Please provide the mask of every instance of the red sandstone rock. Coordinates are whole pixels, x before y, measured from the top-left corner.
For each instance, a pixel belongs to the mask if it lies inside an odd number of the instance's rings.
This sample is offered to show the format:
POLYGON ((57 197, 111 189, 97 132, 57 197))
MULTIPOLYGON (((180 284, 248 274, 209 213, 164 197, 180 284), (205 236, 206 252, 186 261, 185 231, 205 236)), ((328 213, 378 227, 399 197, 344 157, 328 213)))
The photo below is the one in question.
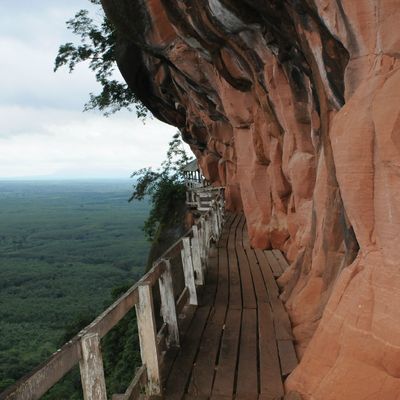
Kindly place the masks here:
POLYGON ((283 250, 292 264, 279 281, 292 322, 298 351, 303 360, 287 380, 287 389, 299 392, 303 398, 325 400, 400 399, 400 279, 398 250, 400 246, 400 41, 400 4, 398 0, 305 0, 293 1, 271 0, 149 0, 142 2, 103 0, 103 5, 120 34, 119 67, 129 85, 158 118, 178 127, 196 155, 207 178, 226 187, 226 205, 232 210, 245 209, 251 243, 258 247, 276 247, 283 250))

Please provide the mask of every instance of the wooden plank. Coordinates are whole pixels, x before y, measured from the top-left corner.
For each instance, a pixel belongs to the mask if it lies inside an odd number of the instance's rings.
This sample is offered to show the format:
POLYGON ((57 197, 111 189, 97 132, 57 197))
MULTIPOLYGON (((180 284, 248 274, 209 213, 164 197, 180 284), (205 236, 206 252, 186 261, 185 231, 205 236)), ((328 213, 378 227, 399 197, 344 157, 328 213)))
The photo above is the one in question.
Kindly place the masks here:
MULTIPOLYGON (((181 312, 182 312, 183 308, 187 305, 189 297, 189 292, 187 288, 188 287, 185 287, 176 302, 176 311, 178 316, 181 312)), ((179 326, 179 323, 178 324, 179 326)))
POLYGON ((219 239, 218 245, 220 245, 221 242, 225 242, 224 246, 226 246, 226 241, 228 237, 230 228, 232 224, 235 219, 236 215, 231 213, 227 213, 225 217, 226 217, 225 223, 223 225, 223 229, 221 233, 221 235, 219 239))
POLYGON ((289 264, 286 259, 283 255, 281 251, 279 250, 274 249, 272 252, 275 257, 280 265, 282 269, 282 273, 283 272, 289 267, 289 264))
POLYGON ((215 212, 216 230, 216 241, 218 241, 222 231, 222 226, 223 222, 222 217, 222 209, 220 203, 217 201, 215 201, 215 212))
POLYGON ((242 298, 240 277, 237 257, 236 254, 236 231, 237 227, 240 222, 242 215, 237 215, 230 229, 228 240, 228 247, 227 245, 228 253, 229 277, 229 308, 232 308, 240 310, 242 307, 242 298))
MULTIPOLYGON (((197 307, 192 305, 185 305, 183 312, 178 315, 178 322, 180 337, 182 343, 187 334, 193 320, 197 307)), ((165 355, 163 360, 162 369, 162 380, 164 385, 167 380, 172 369, 173 364, 180 351, 180 348, 172 347, 168 351, 165 355)))
POLYGON ((17 399, 39 399, 56 383, 68 372, 76 365, 81 357, 81 353, 80 336, 75 336, 71 341, 67 343, 58 350, 48 359, 3 392, 0 395, 0 400, 17 399))
POLYGON ((281 367, 281 373, 284 378, 291 373, 295 369, 298 364, 297 356, 294 347, 292 340, 278 340, 278 348, 281 367))
POLYGON ((178 328, 176 307, 173 286, 171 271, 171 266, 169 260, 165 260, 165 269, 164 273, 160 276, 159 283, 160 294, 161 300, 161 313, 163 320, 168 326, 168 345, 173 346, 179 346, 179 332, 178 328))
POLYGON ((210 205, 210 220, 211 234, 210 236, 212 240, 216 241, 219 236, 217 215, 216 214, 216 205, 214 200, 213 200, 210 205))
POLYGON ((210 215, 208 215, 208 214, 204 216, 205 226, 204 226, 205 242, 204 261, 204 265, 206 269, 207 265, 208 250, 210 246, 211 237, 212 231, 212 223, 210 215))
POLYGON ((245 251, 243 247, 243 230, 245 222, 244 216, 242 216, 240 222, 237 227, 236 234, 236 251, 238 262, 238 268, 239 266, 241 284, 243 308, 256 308, 256 300, 254 288, 253 281, 248 260, 245 251))
POLYGON ((79 333, 83 335, 90 332, 99 334, 100 338, 104 337, 135 305, 138 301, 138 294, 137 289, 142 280, 141 280, 135 284, 116 301, 101 314, 88 326, 84 330, 79 333))
POLYGON ((253 249, 247 247, 246 252, 246 256, 247 256, 253 280, 254 287, 257 300, 257 302, 269 302, 268 293, 266 287, 264 283, 264 279, 259 265, 253 249))
POLYGON ((84 400, 107 400, 107 394, 105 380, 102 357, 100 346, 100 339, 98 334, 91 333, 81 337, 82 357, 79 363, 82 387, 84 400))
POLYGON ((166 323, 164 322, 161 327, 157 334, 157 338, 156 338, 160 356, 162 355, 162 353, 166 352, 168 346, 167 345, 167 333, 168 327, 166 323))
POLYGON ((188 394, 197 397, 209 397, 211 393, 215 370, 215 366, 219 351, 219 348, 225 320, 226 310, 226 305, 224 306, 219 306, 212 309, 200 344, 199 350, 193 370, 188 390, 188 394))
POLYGON ((243 308, 249 308, 256 309, 256 299, 252 276, 250 271, 250 267, 244 248, 238 245, 236 251, 238 259, 238 264, 240 272, 241 285, 242 289, 242 294, 243 308))
POLYGON ((105 336, 138 302, 138 294, 137 287, 144 282, 146 282, 152 286, 159 278, 164 271, 164 263, 160 260, 154 263, 150 271, 146 274, 134 285, 109 307, 102 313, 89 325, 78 334, 82 336, 87 333, 98 333, 101 338, 105 336))
POLYGON ((199 234, 197 226, 194 225, 192 228, 193 232, 193 237, 191 241, 191 249, 193 262, 193 266, 195 273, 195 280, 196 284, 201 285, 205 284, 204 283, 204 270, 201 258, 201 250, 200 245, 199 234))
POLYGON ((245 217, 243 213, 240 213, 239 216, 239 221, 237 225, 236 226, 235 238, 236 246, 238 245, 242 246, 243 240, 243 229, 245 221, 245 217))
POLYGON ((148 393, 156 395, 161 393, 161 386, 160 363, 157 341, 156 325, 155 321, 153 299, 151 286, 143 283, 138 287, 139 301, 136 307, 136 311, 142 362, 147 367, 148 385, 148 393))
POLYGON ((279 297, 279 289, 277 285, 269 264, 262 250, 256 249, 254 251, 260 266, 261 272, 263 276, 265 285, 267 287, 268 295, 270 300, 279 297))
POLYGON ((260 303, 258 306, 258 322, 259 344, 260 380, 260 394, 264 400, 271 400, 282 397, 284 393, 277 347, 275 336, 272 314, 270 307, 267 303, 260 303))
POLYGON ((228 263, 227 248, 220 248, 218 252, 218 263, 219 267, 218 278, 217 290, 215 300, 215 305, 220 306, 227 305, 229 300, 229 268, 228 263))
POLYGON ((268 250, 264 250, 264 254, 267 259, 268 262, 275 277, 279 277, 282 274, 283 270, 275 257, 272 252, 273 251, 268 250))
POLYGON ((184 340, 180 351, 174 363, 170 374, 166 384, 165 393, 165 397, 172 400, 182 398, 185 392, 190 376, 192 368, 199 345, 202 334, 210 311, 210 307, 207 306, 203 307, 198 307, 196 311, 195 316, 184 340))
POLYGON ((190 238, 183 238, 182 240, 183 244, 183 248, 181 252, 182 261, 184 276, 185 284, 188 289, 189 293, 189 303, 192 305, 197 305, 198 303, 195 279, 193 267, 191 254, 190 247, 190 238))
POLYGON ((234 399, 237 400, 258 400, 259 396, 259 394, 249 394, 247 395, 235 395, 234 399))
POLYGON ((251 249, 248 241, 247 230, 246 224, 243 228, 243 235, 242 240, 243 246, 245 250, 245 254, 247 258, 247 263, 249 267, 251 274, 254 287, 255 294, 257 302, 264 302, 268 301, 268 294, 260 268, 256 257, 253 249, 251 249))
POLYGON ((230 215, 227 222, 224 227, 218 247, 218 277, 217 290, 215 300, 215 306, 227 306, 229 299, 229 267, 228 260, 227 245, 232 224, 233 224, 237 216, 233 215, 230 215))
POLYGON ((134 285, 109 307, 102 313, 89 325, 78 334, 82 336, 87 333, 98 333, 101 338, 105 336, 138 302, 138 294, 137 287, 144 282, 146 282, 152 286, 159 278, 164 271, 164 263, 160 260, 154 263, 150 271, 146 274, 134 285))
POLYGON ((141 278, 139 282, 145 282, 151 286, 153 286, 157 281, 165 269, 165 264, 162 259, 159 259, 158 261, 154 263, 152 268, 141 278))
POLYGON ((187 231, 186 231, 184 235, 181 237, 168 248, 159 258, 160 259, 171 259, 178 255, 179 255, 180 252, 182 248, 182 237, 189 237, 193 235, 192 228, 192 227, 187 231))
POLYGON ((258 396, 258 400, 284 400, 284 397, 279 396, 275 396, 271 397, 270 395, 261 394, 258 396))
POLYGON ((218 257, 219 249, 214 247, 210 249, 210 251, 208 260, 208 264, 206 282, 203 292, 199 300, 199 304, 204 305, 213 305, 215 298, 217 288, 218 280, 218 257))
POLYGON ((124 400, 133 400, 138 399, 140 395, 144 390, 146 386, 147 382, 147 371, 144 365, 140 367, 131 383, 127 389, 125 393, 126 399, 124 400))
POLYGON ((145 366, 141 366, 137 371, 134 377, 124 394, 116 394, 112 395, 112 400, 134 400, 139 398, 140 394, 146 386, 147 381, 146 368, 145 366))
POLYGON ((234 391, 234 384, 236 367, 238 350, 241 319, 241 310, 235 309, 228 309, 225 327, 223 334, 218 362, 214 384, 212 392, 212 395, 223 395, 232 396, 234 391))
MULTIPOLYGON (((229 295, 229 290, 227 244, 231 226, 235 219, 235 214, 229 214, 223 228, 217 248, 218 264, 217 291, 215 295, 215 302, 205 329, 201 344, 189 387, 189 395, 199 397, 210 395, 214 376, 215 363, 219 352, 220 340, 222 335, 229 295)), ((214 270, 211 258, 211 268, 210 273, 214 270)))
POLYGON ((204 216, 202 216, 199 221, 198 226, 198 240, 200 252, 201 262, 204 269, 206 261, 205 254, 205 249, 207 245, 206 241, 205 232, 205 223, 204 216))
POLYGON ((239 353, 238 370, 236 392, 236 398, 244 398, 249 399, 258 397, 258 377, 257 354, 257 310, 253 309, 243 309, 242 318, 240 340, 239 353))
POLYGON ((275 329, 275 333, 277 340, 293 340, 292 330, 290 320, 286 310, 282 302, 279 298, 275 298, 270 300, 270 302, 272 309, 274 323, 275 329))

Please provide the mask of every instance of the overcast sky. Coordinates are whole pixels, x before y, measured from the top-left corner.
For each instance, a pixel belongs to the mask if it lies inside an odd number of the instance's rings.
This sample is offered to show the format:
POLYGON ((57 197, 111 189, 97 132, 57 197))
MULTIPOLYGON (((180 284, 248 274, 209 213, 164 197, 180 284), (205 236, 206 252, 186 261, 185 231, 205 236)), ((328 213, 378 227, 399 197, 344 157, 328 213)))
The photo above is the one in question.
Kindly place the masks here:
POLYGON ((131 113, 123 112, 107 118, 96 112, 82 112, 83 106, 88 99, 89 92, 98 92, 98 87, 92 74, 85 65, 80 66, 70 75, 65 68, 53 73, 54 61, 59 45, 67 41, 77 40, 66 30, 65 21, 73 16, 78 9, 91 7, 88 0, 0 0, 0 178, 71 178, 110 177, 127 178, 134 169, 158 165, 163 158, 169 141, 176 129, 153 119, 148 120, 145 125, 131 113))

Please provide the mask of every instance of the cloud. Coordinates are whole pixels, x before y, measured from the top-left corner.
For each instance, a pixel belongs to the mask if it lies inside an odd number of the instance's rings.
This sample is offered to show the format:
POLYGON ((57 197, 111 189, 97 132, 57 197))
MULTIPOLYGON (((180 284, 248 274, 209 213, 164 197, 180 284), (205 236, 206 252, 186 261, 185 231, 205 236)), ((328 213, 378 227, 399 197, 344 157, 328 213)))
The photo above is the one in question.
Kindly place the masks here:
POLYGON ((0 47, 2 51, 2 61, 0 65, 0 105, 21 105, 39 107, 50 106, 59 108, 82 109, 84 104, 89 99, 89 92, 98 90, 98 85, 88 69, 81 66, 71 75, 65 70, 53 73, 53 64, 56 51, 40 48, 36 49, 18 39, 0 37, 0 47))
POLYGON ((121 113, 107 119, 97 113, 81 113, 83 106, 88 99, 89 92, 98 92, 99 88, 91 71, 85 66, 80 66, 71 75, 65 70, 53 73, 54 61, 59 45, 67 41, 75 40, 65 27, 65 21, 73 16, 79 9, 92 7, 88 0, 43 0, 39 2, 6 0, 1 0, 2 12, 0 16, 0 47, 2 51, 0 69, 0 178, 49 176, 56 177, 127 177, 135 169, 160 163, 166 151, 168 141, 176 129, 155 120, 148 120, 144 126, 133 113, 121 113))
POLYGON ((177 129, 154 119, 148 121, 144 124, 127 114, 109 118, 91 114, 68 111, 64 113, 58 110, 45 109, 37 110, 18 108, 9 109, 0 107, 0 119, 6 114, 13 114, 16 119, 20 116, 24 123, 19 123, 20 133, 10 135, 0 135, 0 177, 30 177, 41 176, 71 178, 94 177, 129 177, 132 171, 143 167, 159 165, 164 157, 168 142, 177 129), (29 127, 31 114, 37 118, 33 127, 29 127))

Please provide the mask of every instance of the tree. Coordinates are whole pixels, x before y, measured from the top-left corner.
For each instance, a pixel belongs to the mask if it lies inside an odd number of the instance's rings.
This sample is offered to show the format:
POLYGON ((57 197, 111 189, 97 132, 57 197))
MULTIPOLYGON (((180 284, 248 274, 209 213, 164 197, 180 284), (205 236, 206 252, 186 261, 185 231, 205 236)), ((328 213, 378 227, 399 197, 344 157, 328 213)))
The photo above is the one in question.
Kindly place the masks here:
POLYGON ((115 79, 116 61, 116 45, 117 41, 116 32, 111 22, 104 13, 101 7, 100 0, 89 0, 92 4, 99 5, 99 9, 101 13, 100 22, 96 22, 89 14, 88 10, 83 9, 76 13, 74 17, 66 22, 67 28, 80 38, 80 43, 76 44, 69 42, 60 46, 55 61, 54 71, 56 71, 61 67, 66 65, 71 73, 79 63, 88 62, 89 67, 95 74, 96 79, 100 84, 102 89, 99 94, 90 93, 89 101, 84 105, 84 111, 98 109, 107 116, 125 108, 129 110, 135 109, 137 116, 142 119, 149 115, 149 111, 127 85, 115 79))
POLYGON ((131 176, 137 179, 133 188, 133 192, 129 201, 136 200, 143 200, 146 196, 150 196, 151 207, 148 219, 145 222, 144 231, 148 239, 151 241, 157 240, 158 234, 166 227, 175 225, 180 222, 182 215, 182 211, 185 207, 186 192, 186 188, 184 183, 183 168, 190 160, 184 148, 179 132, 173 136, 168 149, 165 160, 159 169, 146 168, 135 171, 131 176))
MULTIPOLYGON (((71 73, 80 62, 88 62, 91 70, 95 72, 96 80, 101 84, 102 90, 100 94, 95 95, 91 92, 89 102, 85 105, 84 110, 100 109, 106 116, 125 108, 130 109, 134 107, 138 117, 143 119, 150 113, 126 84, 114 79, 114 73, 116 66, 116 31, 111 22, 101 10, 101 23, 96 23, 89 15, 89 10, 80 10, 74 17, 66 22, 67 28, 80 38, 80 44, 66 43, 60 46, 55 62, 55 71, 66 65, 71 73)), ((181 222, 185 201, 185 188, 182 167, 190 160, 182 145, 182 141, 178 132, 169 144, 167 156, 160 169, 145 168, 134 172, 131 176, 137 179, 130 201, 135 200, 143 200, 146 196, 150 197, 152 205, 149 216, 144 225, 144 231, 149 241, 155 241, 159 234, 164 228, 175 225, 181 222)), ((92 4, 101 5, 99 0, 89 0, 92 4)))

